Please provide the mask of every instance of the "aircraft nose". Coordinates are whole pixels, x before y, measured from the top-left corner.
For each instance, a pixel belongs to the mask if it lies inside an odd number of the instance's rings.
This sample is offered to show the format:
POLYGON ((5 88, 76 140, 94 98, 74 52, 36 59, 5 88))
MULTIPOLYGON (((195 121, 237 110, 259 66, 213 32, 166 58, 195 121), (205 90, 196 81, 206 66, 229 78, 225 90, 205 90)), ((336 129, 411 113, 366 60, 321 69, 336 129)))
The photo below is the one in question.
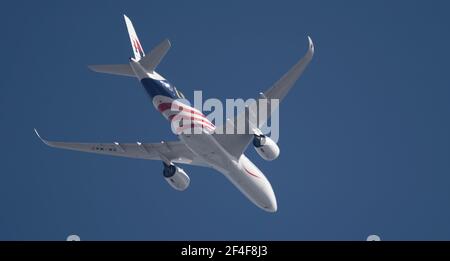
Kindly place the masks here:
POLYGON ((270 203, 269 203, 267 208, 265 209, 269 212, 273 213, 277 211, 277 202, 274 196, 270 201, 270 203))
POLYGON ((263 208, 265 211, 273 213, 277 211, 277 201, 275 196, 273 192, 273 190, 270 190, 271 193, 268 193, 266 194, 267 196, 263 205, 263 208))

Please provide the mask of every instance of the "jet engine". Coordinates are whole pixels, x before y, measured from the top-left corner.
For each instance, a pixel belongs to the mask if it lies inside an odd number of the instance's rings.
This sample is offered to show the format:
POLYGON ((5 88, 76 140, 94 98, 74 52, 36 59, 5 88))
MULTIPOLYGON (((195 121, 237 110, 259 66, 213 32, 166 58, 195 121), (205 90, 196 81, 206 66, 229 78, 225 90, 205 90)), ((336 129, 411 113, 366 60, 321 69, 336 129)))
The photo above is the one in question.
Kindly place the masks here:
POLYGON ((179 167, 172 164, 168 165, 166 163, 162 163, 164 164, 163 175, 165 179, 169 184, 170 186, 179 191, 183 191, 188 188, 188 187, 190 183, 190 179, 189 177, 183 169, 179 167))
POLYGON ((277 144, 271 139, 270 138, 263 135, 255 135, 253 140, 253 144, 258 154, 264 159, 268 161, 271 161, 275 159, 279 156, 280 152, 280 150, 277 144))

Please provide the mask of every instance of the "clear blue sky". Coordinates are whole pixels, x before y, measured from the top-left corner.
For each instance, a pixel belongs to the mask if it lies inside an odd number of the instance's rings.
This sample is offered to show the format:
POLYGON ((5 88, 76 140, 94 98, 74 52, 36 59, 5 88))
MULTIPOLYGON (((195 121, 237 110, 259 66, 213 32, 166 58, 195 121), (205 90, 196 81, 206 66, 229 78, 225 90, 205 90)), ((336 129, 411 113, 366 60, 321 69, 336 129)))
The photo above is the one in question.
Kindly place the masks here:
POLYGON ((450 81, 449 77, 450 45, 450 4, 445 1, 106 1, 11 1, 1 3, 2 17, 0 100, 1 143, 0 158, 0 240, 63 240, 70 234, 78 234, 83 240, 362 240, 374 233, 386 240, 450 240, 450 81), (96 63, 125 63, 132 54, 122 15, 124 12, 132 19, 146 51, 166 37, 172 41, 172 48, 158 70, 190 98, 194 90, 204 90, 204 98, 254 97, 280 77, 307 49, 307 34, 314 39, 316 47, 314 60, 281 107, 281 157, 273 162, 264 162, 250 147, 247 153, 271 181, 278 200, 278 213, 270 214, 255 207, 220 174, 209 169, 185 166, 191 177, 191 187, 184 193, 175 191, 163 180, 161 162, 127 159, 58 150, 44 146, 34 134, 33 128, 38 128, 43 136, 56 140, 152 142, 177 138, 169 131, 169 125, 153 108, 136 79, 96 74, 88 70, 86 65, 96 63))

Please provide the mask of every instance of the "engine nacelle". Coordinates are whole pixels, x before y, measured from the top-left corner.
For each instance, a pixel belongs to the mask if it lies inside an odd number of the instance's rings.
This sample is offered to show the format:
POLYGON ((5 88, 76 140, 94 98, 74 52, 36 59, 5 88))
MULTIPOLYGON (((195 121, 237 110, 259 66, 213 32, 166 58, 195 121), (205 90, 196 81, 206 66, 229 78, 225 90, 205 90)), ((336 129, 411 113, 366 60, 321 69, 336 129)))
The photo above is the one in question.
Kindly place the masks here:
POLYGON ((275 159, 279 156, 280 152, 280 150, 277 144, 271 139, 270 138, 263 135, 255 135, 253 140, 253 144, 258 154, 264 159, 268 161, 271 161, 275 159))
POLYGON ((183 191, 188 188, 190 183, 190 179, 189 177, 183 169, 174 165, 168 165, 164 163, 164 167, 163 174, 165 179, 169 184, 170 186, 179 191, 183 191))

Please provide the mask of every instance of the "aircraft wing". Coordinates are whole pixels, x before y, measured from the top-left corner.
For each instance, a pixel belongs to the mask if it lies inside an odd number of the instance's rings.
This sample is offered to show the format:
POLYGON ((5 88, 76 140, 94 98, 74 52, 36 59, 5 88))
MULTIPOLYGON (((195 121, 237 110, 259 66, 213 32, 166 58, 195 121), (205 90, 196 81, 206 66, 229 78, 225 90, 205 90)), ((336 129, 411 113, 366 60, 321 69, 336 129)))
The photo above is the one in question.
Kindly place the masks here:
MULTIPOLYGON (((305 55, 285 74, 268 89, 264 93, 260 93, 259 99, 266 99, 268 110, 272 105, 270 102, 271 99, 278 99, 278 106, 282 102, 296 82, 300 77, 312 59, 314 52, 314 45, 311 38, 308 37, 309 44, 308 49, 305 55)), ((214 134, 217 140, 229 153, 237 158, 239 158, 249 145, 253 138, 253 130, 260 128, 266 123, 263 121, 257 123, 246 121, 246 126, 246 134, 214 134)), ((239 117, 245 117, 249 119, 248 115, 251 113, 257 116, 258 110, 257 106, 255 111, 249 111, 249 109, 244 113, 238 114, 235 123, 233 123, 227 122, 227 124, 235 125, 239 117)), ((272 110, 278 109, 273 107, 272 110)), ((269 113, 267 117, 271 117, 269 113)))
POLYGON ((35 129, 35 133, 42 141, 42 142, 51 147, 77 151, 108 155, 123 157, 143 159, 168 161, 176 163, 186 164, 200 166, 208 166, 206 163, 188 149, 185 144, 179 141, 175 141, 156 143, 142 143, 138 142, 134 143, 120 143, 116 142, 110 143, 86 143, 68 142, 50 141, 43 139, 35 129))
POLYGON ((309 44, 308 49, 306 53, 302 59, 301 59, 285 74, 272 86, 267 90, 266 90, 262 96, 267 99, 278 99, 280 104, 283 99, 284 99, 295 83, 303 73, 309 63, 312 59, 314 52, 314 45, 311 38, 308 37, 309 44))

